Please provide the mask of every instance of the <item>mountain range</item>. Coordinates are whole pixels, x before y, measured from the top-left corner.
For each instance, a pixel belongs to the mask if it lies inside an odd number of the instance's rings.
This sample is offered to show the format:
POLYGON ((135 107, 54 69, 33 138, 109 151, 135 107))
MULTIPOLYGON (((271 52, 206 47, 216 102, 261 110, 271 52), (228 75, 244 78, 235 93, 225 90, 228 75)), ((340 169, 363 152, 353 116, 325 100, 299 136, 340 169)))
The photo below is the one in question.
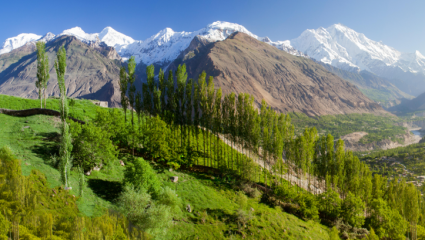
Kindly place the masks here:
MULTIPOLYGON (((44 35, 30 34, 22 34, 5 40, 0 50, 0 71, 19 61, 24 51, 14 51, 38 41, 42 40, 48 43, 65 36, 71 36, 89 46, 100 46, 114 48, 114 52, 106 51, 112 56, 104 56, 110 60, 121 58, 122 62, 134 55, 139 65, 139 75, 143 76, 144 66, 153 64, 158 68, 167 69, 178 57, 188 49, 195 38, 206 43, 212 43, 225 40, 234 33, 239 32, 246 34, 252 38, 289 53, 295 56, 312 59, 326 65, 332 66, 334 70, 326 69, 349 81, 346 77, 351 74, 337 74, 342 71, 365 76, 370 76, 367 81, 352 82, 360 89, 372 89, 374 95, 378 91, 379 95, 385 95, 388 99, 399 98, 410 98, 416 96, 425 91, 425 58, 417 51, 413 53, 402 53, 381 43, 369 39, 363 34, 357 32, 341 24, 335 24, 327 28, 321 28, 314 30, 306 30, 297 39, 282 41, 273 41, 267 37, 258 37, 239 24, 217 21, 197 31, 191 32, 176 32, 169 28, 163 30, 145 40, 136 40, 117 31, 110 27, 106 27, 99 33, 86 33, 79 27, 68 29, 57 35, 50 33, 44 35)), ((0 72, 0 92, 4 93, 12 91, 10 87, 5 90, 4 83, 8 81, 3 79, 6 74, 0 72)), ((362 91, 373 99, 369 91, 362 91)), ((32 96, 32 94, 20 94, 23 96, 32 96)))

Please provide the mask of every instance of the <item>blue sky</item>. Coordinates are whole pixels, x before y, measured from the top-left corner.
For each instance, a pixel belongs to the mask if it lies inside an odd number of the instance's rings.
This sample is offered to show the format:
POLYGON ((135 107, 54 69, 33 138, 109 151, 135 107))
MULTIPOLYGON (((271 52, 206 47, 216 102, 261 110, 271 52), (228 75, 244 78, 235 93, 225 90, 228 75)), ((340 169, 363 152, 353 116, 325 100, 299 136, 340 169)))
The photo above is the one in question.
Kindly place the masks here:
POLYGON ((105 26, 110 26, 119 31, 138 40, 144 40, 168 26, 175 31, 195 31, 217 20, 237 23, 243 25, 250 31, 259 36, 269 36, 273 41, 292 39, 299 36, 305 29, 315 29, 319 27, 327 27, 335 23, 341 23, 359 32, 363 33, 372 40, 380 41, 401 51, 410 52, 418 50, 425 56, 425 1, 406 1, 377 0, 373 1, 353 0, 326 1, 322 0, 307 1, 235 0, 195 1, 168 1, 164 0, 138 1, 94 1, 90 0, 54 1, 3 1, 0 5, 0 45, 6 38, 15 36, 21 33, 34 33, 42 35, 47 32, 60 33, 64 30, 77 26, 89 33, 100 32, 105 26))

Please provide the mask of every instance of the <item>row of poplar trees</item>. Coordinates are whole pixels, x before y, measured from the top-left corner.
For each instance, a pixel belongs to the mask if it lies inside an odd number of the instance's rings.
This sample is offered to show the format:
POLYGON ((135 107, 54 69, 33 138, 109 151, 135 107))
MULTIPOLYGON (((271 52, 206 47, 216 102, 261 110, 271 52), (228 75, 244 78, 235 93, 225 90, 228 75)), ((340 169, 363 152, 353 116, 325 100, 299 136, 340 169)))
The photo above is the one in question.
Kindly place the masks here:
POLYGON ((249 180, 261 181, 266 185, 275 186, 282 183, 284 178, 308 190, 313 194, 334 191, 343 199, 354 196, 360 201, 365 216, 370 216, 377 211, 373 206, 377 200, 383 199, 390 208, 397 209, 400 215, 413 227, 418 223, 425 224, 425 203, 418 190, 412 185, 396 179, 390 182, 374 173, 350 151, 345 151, 343 141, 334 139, 331 135, 319 136, 315 128, 308 128, 301 134, 295 136, 290 117, 275 111, 263 100, 257 110, 254 97, 243 93, 237 95, 233 92, 223 96, 221 88, 215 89, 212 76, 207 79, 206 72, 201 73, 196 81, 188 78, 185 65, 178 66, 174 74, 170 69, 167 78, 161 68, 156 80, 153 65, 147 67, 147 81, 142 86, 142 93, 136 92, 135 81, 135 58, 131 57, 126 68, 122 67, 120 73, 121 101, 124 112, 131 109, 131 123, 134 129, 134 112, 140 121, 141 115, 161 118, 171 128, 174 136, 178 137, 177 142, 169 141, 175 153, 196 157, 189 164, 202 165, 219 169, 234 170, 249 180), (257 168, 261 166, 262 175, 248 176, 246 167, 257 168), (244 154, 243 158, 228 146, 244 154), (218 143, 223 141, 227 144, 218 143))

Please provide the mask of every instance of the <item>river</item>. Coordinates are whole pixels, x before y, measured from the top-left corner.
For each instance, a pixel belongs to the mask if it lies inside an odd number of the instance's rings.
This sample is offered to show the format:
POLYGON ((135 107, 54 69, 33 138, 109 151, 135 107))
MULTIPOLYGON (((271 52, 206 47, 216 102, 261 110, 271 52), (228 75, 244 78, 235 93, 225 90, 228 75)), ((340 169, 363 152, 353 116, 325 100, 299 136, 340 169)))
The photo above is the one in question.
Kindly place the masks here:
POLYGON ((424 131, 421 129, 411 129, 410 132, 411 132, 415 135, 420 137, 421 138, 425 135, 424 131))

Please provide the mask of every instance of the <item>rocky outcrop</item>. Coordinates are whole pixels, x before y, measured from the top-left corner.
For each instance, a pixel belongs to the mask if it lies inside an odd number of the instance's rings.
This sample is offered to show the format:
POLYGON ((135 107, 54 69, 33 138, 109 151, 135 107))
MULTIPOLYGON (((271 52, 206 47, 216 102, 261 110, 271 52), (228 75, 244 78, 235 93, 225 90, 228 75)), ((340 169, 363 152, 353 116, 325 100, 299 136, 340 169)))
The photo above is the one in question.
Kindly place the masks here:
POLYGON ((345 148, 352 151, 367 151, 380 149, 385 150, 403 146, 406 146, 411 144, 418 143, 421 139, 420 137, 410 133, 408 130, 406 133, 400 136, 396 137, 401 138, 405 141, 403 143, 399 143, 390 139, 386 139, 376 142, 369 143, 365 144, 359 142, 360 139, 368 133, 365 132, 355 132, 341 137, 342 140, 344 140, 345 148))
POLYGON ((310 116, 315 116, 331 114, 362 113, 386 113, 379 105, 362 94, 357 87, 328 71, 318 63, 306 58, 294 56, 253 38, 246 34, 238 32, 229 36, 227 40, 206 44, 195 38, 190 45, 190 49, 185 51, 185 55, 180 57, 170 64, 169 69, 175 70, 179 64, 186 64, 189 77, 196 79, 202 71, 206 71, 207 75, 214 77, 215 88, 221 87, 224 94, 232 92, 239 93, 248 93, 254 96, 257 104, 263 99, 274 109, 283 112, 302 112, 310 116))

